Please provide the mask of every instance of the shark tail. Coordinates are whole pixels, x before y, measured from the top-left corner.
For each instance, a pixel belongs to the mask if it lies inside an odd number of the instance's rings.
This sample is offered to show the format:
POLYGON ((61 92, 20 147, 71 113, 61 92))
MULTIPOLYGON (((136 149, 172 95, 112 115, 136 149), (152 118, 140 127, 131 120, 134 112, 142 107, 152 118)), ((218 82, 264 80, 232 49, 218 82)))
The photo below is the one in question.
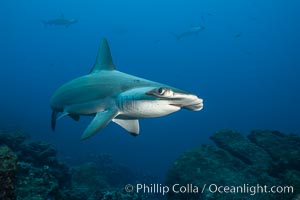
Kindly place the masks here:
POLYGON ((67 112, 64 112, 58 116, 58 113, 60 113, 54 110, 52 111, 51 122, 51 127, 53 131, 55 131, 56 123, 56 121, 64 117, 64 116, 68 116, 72 118, 73 120, 78 121, 79 121, 80 117, 80 116, 76 114, 72 114, 67 112))

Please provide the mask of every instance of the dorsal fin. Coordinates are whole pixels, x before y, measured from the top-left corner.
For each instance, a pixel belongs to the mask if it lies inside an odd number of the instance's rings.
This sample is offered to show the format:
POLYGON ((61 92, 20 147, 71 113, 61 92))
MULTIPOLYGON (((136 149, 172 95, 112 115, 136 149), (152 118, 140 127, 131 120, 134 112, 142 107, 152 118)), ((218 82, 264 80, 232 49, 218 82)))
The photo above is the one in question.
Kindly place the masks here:
POLYGON ((108 42, 105 38, 103 38, 99 47, 99 48, 95 64, 94 65, 90 72, 90 73, 94 73, 99 71, 102 70, 115 70, 115 67, 113 63, 108 42))

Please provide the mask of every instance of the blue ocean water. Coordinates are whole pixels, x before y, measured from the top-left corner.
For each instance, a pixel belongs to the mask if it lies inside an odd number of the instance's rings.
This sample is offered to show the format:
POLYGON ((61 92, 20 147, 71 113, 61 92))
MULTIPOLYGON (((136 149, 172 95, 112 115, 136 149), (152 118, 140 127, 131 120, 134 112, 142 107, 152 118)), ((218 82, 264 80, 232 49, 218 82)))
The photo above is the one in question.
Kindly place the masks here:
POLYGON ((55 145, 63 156, 76 163, 83 162, 102 152, 110 153, 117 160, 136 170, 146 171, 162 179, 174 159, 184 151, 204 143, 210 143, 209 135, 222 128, 231 128, 246 134, 251 130, 260 128, 273 129, 300 134, 299 112, 300 92, 300 19, 298 11, 300 4, 297 0, 248 0, 242 1, 236 0, 222 1, 218 0, 158 1, 149 0, 141 1, 134 0, 124 1, 117 0, 109 1, 66 1, 39 1, 35 0, 27 1, 5 0, 0 2, 0 83, 1 87, 0 110, 0 127, 10 129, 19 128, 29 133, 35 138, 47 141, 55 145), (66 117, 57 122, 56 132, 52 132, 50 126, 51 110, 49 104, 52 93, 65 82, 88 73, 94 63, 99 43, 102 37, 106 37, 109 41, 114 63, 120 71, 163 83, 192 92, 204 99, 204 109, 198 113, 184 110, 165 117, 140 120, 141 131, 140 136, 134 138, 116 124, 111 123, 102 131, 87 141, 79 141, 80 136, 92 118, 84 117, 77 123, 66 117), (67 18, 78 18, 78 23, 68 26, 45 26, 41 20, 57 19, 62 14, 67 18), (188 32, 193 25, 205 27, 198 34, 187 36, 178 40, 173 35, 188 32))

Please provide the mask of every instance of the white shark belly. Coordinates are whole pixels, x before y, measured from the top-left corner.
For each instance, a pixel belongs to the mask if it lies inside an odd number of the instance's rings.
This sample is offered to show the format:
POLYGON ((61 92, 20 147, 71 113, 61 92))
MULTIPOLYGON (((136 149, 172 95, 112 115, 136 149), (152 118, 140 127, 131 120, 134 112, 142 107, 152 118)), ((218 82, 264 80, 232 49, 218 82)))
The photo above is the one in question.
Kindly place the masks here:
POLYGON ((159 117, 167 115, 177 111, 181 108, 177 106, 170 106, 168 101, 161 101, 141 100, 139 101, 135 101, 124 103, 121 108, 120 111, 121 116, 125 116, 129 118, 146 118, 159 117))

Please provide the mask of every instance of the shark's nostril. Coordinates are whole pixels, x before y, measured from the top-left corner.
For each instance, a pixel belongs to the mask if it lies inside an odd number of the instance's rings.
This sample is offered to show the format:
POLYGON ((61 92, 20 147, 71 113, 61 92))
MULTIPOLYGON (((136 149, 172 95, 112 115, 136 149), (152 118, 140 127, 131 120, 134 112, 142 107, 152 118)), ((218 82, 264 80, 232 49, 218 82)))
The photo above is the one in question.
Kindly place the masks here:
POLYGON ((203 104, 203 99, 196 97, 198 98, 194 99, 194 104, 203 104))

